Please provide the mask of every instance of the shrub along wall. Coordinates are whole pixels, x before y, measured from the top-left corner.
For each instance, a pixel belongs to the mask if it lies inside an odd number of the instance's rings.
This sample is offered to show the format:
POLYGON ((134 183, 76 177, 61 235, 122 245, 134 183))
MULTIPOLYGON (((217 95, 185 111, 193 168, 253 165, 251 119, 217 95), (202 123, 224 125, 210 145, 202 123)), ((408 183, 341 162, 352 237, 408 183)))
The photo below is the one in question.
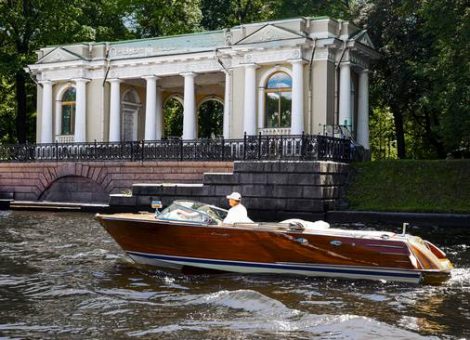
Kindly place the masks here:
POLYGON ((349 184, 346 190, 346 195, 350 210, 356 210, 424 212, 470 213, 470 160, 390 160, 385 161, 378 161, 358 163, 353 164, 349 184))

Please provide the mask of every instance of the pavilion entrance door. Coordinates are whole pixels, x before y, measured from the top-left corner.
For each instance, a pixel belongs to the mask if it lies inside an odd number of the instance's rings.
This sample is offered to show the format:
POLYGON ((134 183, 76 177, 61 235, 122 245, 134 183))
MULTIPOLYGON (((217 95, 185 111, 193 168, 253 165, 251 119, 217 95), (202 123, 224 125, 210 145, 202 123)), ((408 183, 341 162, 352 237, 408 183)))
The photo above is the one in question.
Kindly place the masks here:
POLYGON ((137 141, 138 123, 138 108, 134 108, 124 107, 122 114, 122 141, 137 141))
POLYGON ((140 99, 136 90, 132 89, 126 91, 123 97, 121 104, 121 141, 138 141, 139 122, 139 118, 141 109, 141 103, 140 99))

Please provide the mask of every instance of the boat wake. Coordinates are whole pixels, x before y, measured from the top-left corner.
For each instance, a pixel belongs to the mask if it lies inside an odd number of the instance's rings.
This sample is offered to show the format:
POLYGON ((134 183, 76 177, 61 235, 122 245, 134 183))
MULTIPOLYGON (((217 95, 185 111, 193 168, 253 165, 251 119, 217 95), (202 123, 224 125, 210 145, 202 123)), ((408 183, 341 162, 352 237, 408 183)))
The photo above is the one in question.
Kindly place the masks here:
POLYGON ((181 323, 158 326, 145 330, 130 332, 128 336, 145 336, 150 334, 169 333, 184 331, 206 331, 210 329, 213 334, 217 334, 217 330, 229 330, 238 335, 256 335, 261 336, 269 334, 276 334, 302 337, 307 336, 315 336, 333 338, 363 338, 383 336, 392 336, 398 339, 415 339, 422 338, 415 333, 394 327, 385 323, 370 318, 353 315, 317 315, 288 307, 278 300, 266 296, 254 290, 241 289, 232 291, 224 290, 208 294, 176 296, 166 298, 166 302, 172 305, 177 304, 199 306, 206 306, 205 316, 199 320, 186 320, 181 323))

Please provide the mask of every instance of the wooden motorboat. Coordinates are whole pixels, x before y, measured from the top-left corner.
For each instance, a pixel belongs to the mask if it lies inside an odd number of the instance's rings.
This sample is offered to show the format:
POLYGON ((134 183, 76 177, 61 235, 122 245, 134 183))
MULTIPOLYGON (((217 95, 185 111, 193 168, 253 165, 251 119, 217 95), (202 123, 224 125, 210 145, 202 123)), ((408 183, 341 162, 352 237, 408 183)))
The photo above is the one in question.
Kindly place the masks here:
POLYGON ((431 243, 420 238, 405 233, 397 234, 391 232, 333 229, 324 221, 311 222, 295 219, 287 220, 280 223, 249 223, 226 225, 222 223, 227 211, 214 206, 192 201, 175 201, 159 214, 147 213, 135 214, 125 213, 104 215, 98 213, 97 218, 107 231, 130 257, 137 263, 177 269, 194 268, 242 273, 294 274, 307 276, 396 281, 416 283, 441 283, 449 277, 452 265, 442 250, 431 243))

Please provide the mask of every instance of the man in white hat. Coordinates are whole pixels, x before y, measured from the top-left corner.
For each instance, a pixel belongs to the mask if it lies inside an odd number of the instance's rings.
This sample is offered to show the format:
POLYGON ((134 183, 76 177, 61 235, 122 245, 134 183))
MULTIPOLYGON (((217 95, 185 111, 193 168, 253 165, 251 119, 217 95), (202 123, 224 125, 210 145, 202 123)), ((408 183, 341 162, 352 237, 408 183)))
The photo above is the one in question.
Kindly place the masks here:
POLYGON ((245 223, 253 223, 253 221, 248 217, 247 210, 241 203, 241 196, 239 192, 234 192, 227 196, 226 197, 229 202, 230 208, 226 217, 223 222, 224 224, 245 223))

